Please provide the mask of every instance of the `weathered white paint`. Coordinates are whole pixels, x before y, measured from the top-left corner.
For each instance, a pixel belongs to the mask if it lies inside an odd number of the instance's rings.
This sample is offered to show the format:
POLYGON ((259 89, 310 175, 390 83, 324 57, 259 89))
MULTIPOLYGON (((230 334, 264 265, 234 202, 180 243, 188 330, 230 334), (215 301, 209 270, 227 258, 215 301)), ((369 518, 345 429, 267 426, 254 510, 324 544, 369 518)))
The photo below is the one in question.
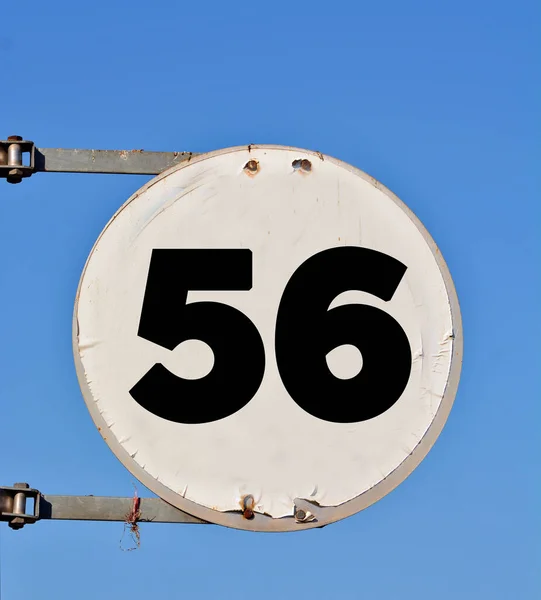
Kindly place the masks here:
MULTIPOLYGON (((257 512, 279 518, 293 515, 295 498, 305 498, 323 507, 343 505, 379 485, 383 487, 375 500, 397 484, 385 486, 385 479, 395 471, 400 481, 420 462, 441 429, 453 402, 461 357, 460 316, 451 279, 433 241, 407 207, 373 178, 335 159, 302 150, 279 147, 247 147, 224 150, 200 156, 157 177, 131 197, 107 225, 92 250, 81 279, 74 315, 74 350, 81 386, 91 413, 104 438, 122 461, 151 489, 183 510, 223 523, 218 512, 237 511, 242 494, 253 494, 257 512), (409 267, 392 301, 387 304, 366 293, 351 291, 338 296, 330 307, 356 302, 373 305, 390 313, 407 333, 414 358, 409 384, 398 402, 380 417, 354 424, 333 424, 311 417, 292 401, 279 378, 274 355, 274 331, 278 305, 285 285, 296 268, 315 252, 343 245, 363 246, 389 254, 409 267), (264 342, 267 362, 264 381, 252 402, 227 419, 201 425, 182 425, 163 420, 145 411, 129 396, 129 390, 154 363, 161 362, 173 372, 186 377, 198 377, 210 370, 213 358, 205 344, 187 342, 171 352, 136 336, 151 252, 155 248, 251 248, 254 259, 254 286, 250 292, 189 292, 188 302, 207 300, 229 304, 246 314, 256 325, 264 342), (310 174, 293 169, 292 160, 306 157, 313 163, 310 174), (243 168, 249 159, 259 160, 259 172, 249 177, 243 168), (416 457, 414 452, 425 436, 431 441, 416 457), (439 411, 438 426, 427 436, 439 411), (447 389, 450 376, 454 378, 452 389, 447 389)), ((358 371, 358 352, 341 351, 329 356, 337 371, 347 374, 358 371)), ((388 348, 389 378, 393 372, 393 347, 388 348)), ((242 527, 248 522, 240 520, 232 525, 242 527)))

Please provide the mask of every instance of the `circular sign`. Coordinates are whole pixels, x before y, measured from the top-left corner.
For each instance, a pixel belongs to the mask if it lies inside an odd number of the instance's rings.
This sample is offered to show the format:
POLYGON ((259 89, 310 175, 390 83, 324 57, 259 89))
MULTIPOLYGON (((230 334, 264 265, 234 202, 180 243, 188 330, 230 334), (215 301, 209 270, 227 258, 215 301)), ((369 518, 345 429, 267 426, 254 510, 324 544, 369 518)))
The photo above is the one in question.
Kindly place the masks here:
POLYGON ((94 422, 117 457, 146 486, 174 506, 207 521, 238 528, 261 531, 290 531, 323 526, 359 511, 391 491, 420 463, 441 431, 453 403, 461 367, 462 335, 458 302, 449 272, 435 243, 411 211, 379 182, 349 165, 318 153, 286 147, 253 146, 223 150, 198 156, 161 174, 135 193, 108 223, 90 254, 79 285, 74 314, 74 352, 80 386, 94 422))

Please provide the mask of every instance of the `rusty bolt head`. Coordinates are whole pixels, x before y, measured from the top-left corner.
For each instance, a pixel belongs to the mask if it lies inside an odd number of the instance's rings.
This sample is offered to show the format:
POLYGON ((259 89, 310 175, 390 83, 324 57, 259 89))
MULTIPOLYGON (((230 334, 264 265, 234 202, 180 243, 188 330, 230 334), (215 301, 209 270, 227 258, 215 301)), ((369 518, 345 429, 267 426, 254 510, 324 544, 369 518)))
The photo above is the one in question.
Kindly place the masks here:
POLYGON ((16 184, 21 182, 23 177, 23 171, 19 169, 11 169, 8 173, 8 175, 6 179, 8 183, 16 184))
POLYGON ((250 175, 254 175, 258 172, 259 168, 259 163, 256 159, 252 159, 248 161, 244 167, 245 172, 246 172, 250 175))
POLYGON ((253 519, 255 515, 253 509, 255 505, 255 498, 251 495, 246 495, 242 501, 243 513, 243 517, 248 520, 253 519))
POLYGON ((307 173, 311 171, 312 167, 312 162, 307 159, 297 159, 292 162, 292 166, 294 170, 299 170, 307 173))
POLYGON ((13 136, 8 136, 8 141, 23 141, 23 137, 15 135, 11 135, 13 136))

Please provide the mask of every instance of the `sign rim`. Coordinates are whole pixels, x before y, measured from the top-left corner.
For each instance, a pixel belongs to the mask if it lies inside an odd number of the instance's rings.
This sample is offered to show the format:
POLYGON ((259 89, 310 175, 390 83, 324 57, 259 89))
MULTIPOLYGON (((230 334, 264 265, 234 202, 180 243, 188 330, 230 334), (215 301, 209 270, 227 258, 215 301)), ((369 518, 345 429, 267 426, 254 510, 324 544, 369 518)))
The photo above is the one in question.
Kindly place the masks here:
POLYGON ((426 456, 441 433, 449 415, 457 393, 463 357, 463 334, 460 307, 452 277, 440 250, 428 231, 410 208, 389 189, 367 173, 345 162, 317 151, 282 145, 250 145, 225 148, 198 155, 171 167, 149 181, 129 197, 114 214, 100 233, 88 255, 78 284, 74 307, 72 327, 72 342, 76 372, 80 388, 87 408, 94 423, 109 448, 129 472, 151 491, 176 508, 207 522, 237 529, 262 532, 277 532, 296 531, 321 527, 351 516, 370 506, 388 494, 407 478, 426 456), (213 157, 246 150, 250 153, 255 150, 284 150, 297 152, 303 157, 328 161, 357 175, 381 191, 402 210, 415 226, 429 247, 443 278, 449 302, 454 339, 449 374, 442 400, 436 413, 426 432, 411 453, 387 476, 371 488, 338 506, 320 506, 303 499, 295 500, 297 507, 310 512, 317 518, 313 521, 300 522, 291 517, 274 518, 258 513, 250 520, 244 518, 241 511, 222 512, 203 506, 176 493, 153 477, 138 465, 116 438, 108 435, 109 427, 100 412, 88 386, 79 351, 77 318, 81 286, 90 260, 99 242, 111 223, 128 204, 151 187, 172 173, 213 157))

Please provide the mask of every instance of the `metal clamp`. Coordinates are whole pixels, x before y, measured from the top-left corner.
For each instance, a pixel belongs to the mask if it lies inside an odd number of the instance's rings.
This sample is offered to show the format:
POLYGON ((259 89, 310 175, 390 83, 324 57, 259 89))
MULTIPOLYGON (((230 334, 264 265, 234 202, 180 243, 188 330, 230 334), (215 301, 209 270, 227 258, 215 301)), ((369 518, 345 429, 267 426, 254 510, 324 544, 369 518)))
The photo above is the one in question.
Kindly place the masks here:
POLYGON ((20 183, 23 178, 31 176, 35 169, 35 146, 33 142, 23 140, 21 136, 10 136, 6 141, 0 141, 0 178, 4 178, 10 183, 20 183), (29 153, 29 161, 27 165, 23 165, 23 154, 29 153))
POLYGON ((40 517, 41 494, 38 490, 30 488, 27 483, 15 483, 13 487, 0 487, 0 521, 7 521, 11 529, 21 529, 24 525, 35 523, 40 517), (34 507, 33 514, 26 513, 27 499, 33 499, 34 503, 34 507))

